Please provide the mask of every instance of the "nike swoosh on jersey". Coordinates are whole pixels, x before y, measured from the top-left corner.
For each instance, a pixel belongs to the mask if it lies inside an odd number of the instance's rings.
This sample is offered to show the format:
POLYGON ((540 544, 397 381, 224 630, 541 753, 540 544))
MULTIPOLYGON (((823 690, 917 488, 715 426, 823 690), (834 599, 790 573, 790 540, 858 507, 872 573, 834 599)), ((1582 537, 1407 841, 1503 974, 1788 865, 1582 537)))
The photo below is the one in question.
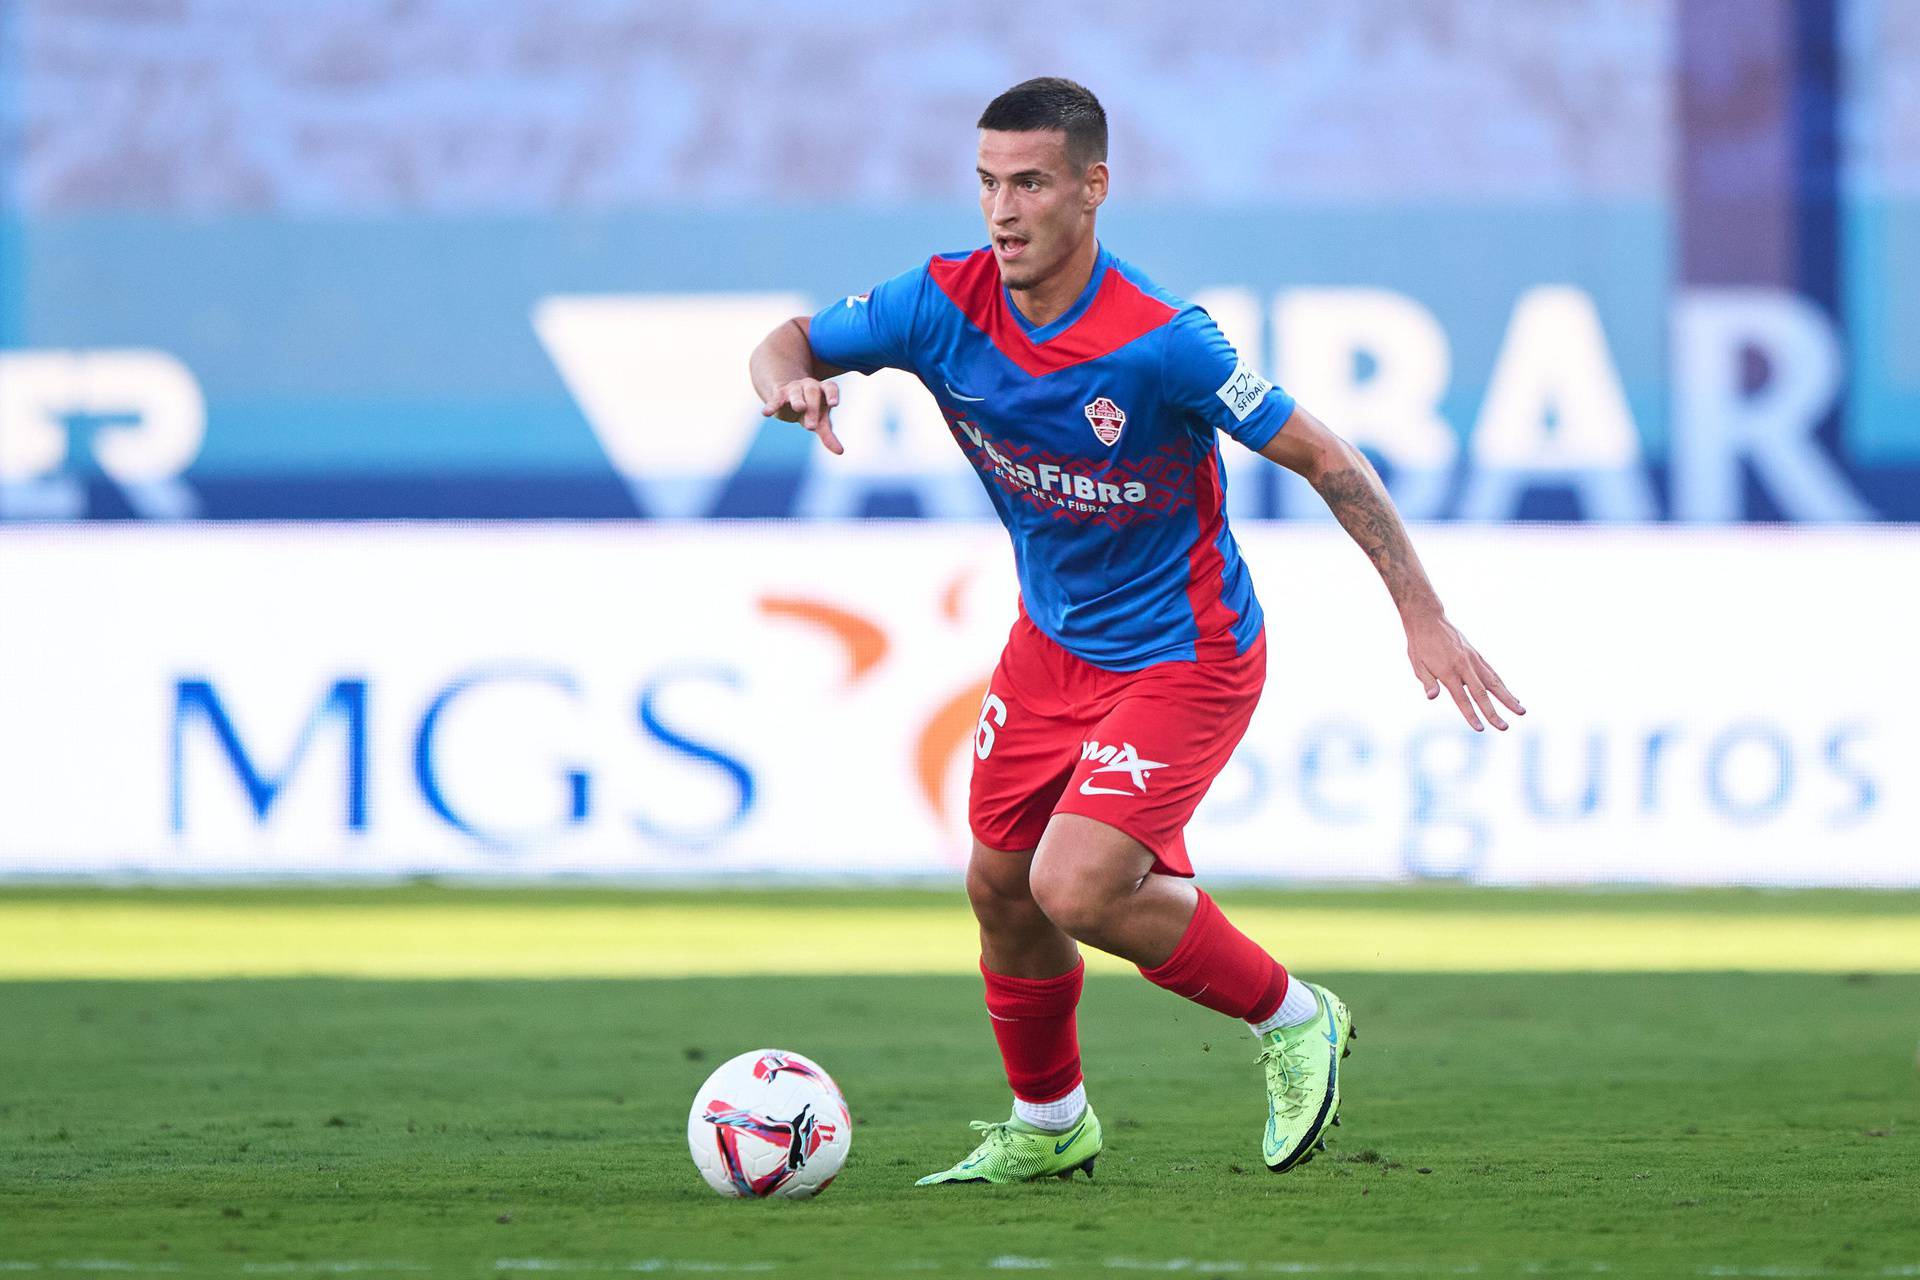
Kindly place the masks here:
POLYGON ((1100 787, 1092 785, 1091 778, 1082 780, 1079 790, 1082 795, 1097 795, 1104 794, 1109 795, 1132 796, 1137 794, 1129 790, 1100 787))
POLYGON ((943 384, 950 395, 959 400, 971 402, 984 402, 987 398, 967 395, 959 392, 947 384, 943 382, 943 384))

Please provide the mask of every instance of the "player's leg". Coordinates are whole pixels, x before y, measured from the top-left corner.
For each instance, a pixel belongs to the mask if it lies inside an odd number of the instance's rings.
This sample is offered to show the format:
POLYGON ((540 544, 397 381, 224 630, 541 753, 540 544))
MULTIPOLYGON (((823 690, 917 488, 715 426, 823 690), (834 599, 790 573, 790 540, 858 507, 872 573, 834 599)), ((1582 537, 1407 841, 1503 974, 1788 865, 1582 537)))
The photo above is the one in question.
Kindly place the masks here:
POLYGON ((1084 1169, 1090 1177, 1103 1142, 1099 1122, 1088 1105, 1080 1064, 1076 1015, 1085 970, 1075 943, 1037 907, 1026 882, 1033 853, 999 851, 975 839, 966 886, 980 929, 986 1007, 1014 1100, 1012 1116, 1005 1122, 974 1122, 982 1141, 956 1165, 918 1180, 920 1184, 1022 1181, 1084 1169))
POLYGON ((981 933, 981 964, 987 1008, 1014 1100, 1013 1113, 1018 1119, 1040 1128, 1064 1130, 1076 1123, 1086 1103, 1077 1036, 1076 1014, 1085 970, 1074 941, 1041 911, 1028 886, 1028 871, 1033 854, 994 850, 976 839, 967 874, 967 890, 981 933))
MULTIPOLYGON (((1052 817, 1029 875, 1038 907, 1070 937, 1133 962, 1151 981, 1214 1010, 1256 1025, 1281 1013, 1290 983, 1286 968, 1231 923, 1213 900, 1182 875, 1171 874, 1153 849, 1109 823, 1076 813, 1061 812, 1052 817)), ((1305 998, 1305 1010, 1314 1008, 1311 996, 1305 998)))
POLYGON ((1027 886, 1027 873, 1033 854, 998 851, 976 839, 967 877, 968 894, 980 926, 986 1005, 1014 1100, 1012 1116, 1005 1122, 973 1122, 982 1136, 977 1148, 953 1167, 921 1179, 919 1183, 1022 1181, 1084 1169, 1090 1177, 1103 1142, 1099 1122, 1088 1105, 1080 1065, 1076 1018, 1084 971, 1075 943, 1040 911, 1027 886))
POLYGON ((1029 876, 1036 899, 1046 914, 1072 936, 1172 979, 1204 969, 1181 994, 1207 1001, 1202 989, 1213 989, 1213 1005, 1240 1018, 1263 1019, 1284 999, 1285 970, 1230 925, 1207 896, 1186 881, 1193 874, 1185 847, 1184 828, 1249 726, 1264 682, 1265 650, 1262 637, 1246 653, 1228 661, 1166 663, 1138 673, 1108 673, 1112 693, 1081 744, 1074 769, 1044 829, 1029 876))
POLYGON ((1258 644, 1231 663, 1168 663, 1133 678, 1090 732, 1081 759, 1039 844, 1029 877, 1039 906, 1073 938, 1133 961, 1151 982, 1247 1023, 1261 1041, 1270 1107, 1263 1147, 1269 1166, 1280 1171, 1310 1158, 1325 1129, 1338 1119, 1340 1062, 1352 1019, 1339 1000, 1314 983, 1292 981, 1282 965, 1232 923, 1208 895, 1192 886, 1183 829, 1250 722, 1264 676, 1264 645, 1258 644))
POLYGON ((1152 983, 1246 1023, 1258 1039, 1269 1106, 1261 1147, 1268 1167, 1280 1173, 1311 1159, 1340 1113, 1340 1063, 1353 1027, 1345 1004, 1324 988, 1295 978, 1261 946, 1233 925, 1209 895, 1167 870, 1159 855, 1123 830, 1080 814, 1060 813, 1054 816, 1035 856, 1030 878, 1038 904, 1063 930, 1080 941, 1132 961, 1152 983))
POLYGON ((992 972, 1020 979, 1043 980, 1062 975, 1080 966, 1077 944, 1041 911, 1030 890, 1029 873, 1034 851, 1010 852, 992 849, 975 838, 965 880, 969 902, 978 923, 983 967, 992 972))
POLYGON ((1018 625, 984 702, 969 801, 969 819, 976 835, 965 884, 980 930, 982 972, 988 1015, 1014 1097, 1012 1117, 1003 1123, 974 1122, 984 1137, 976 1149, 953 1167, 921 1179, 921 1183, 1025 1180, 1084 1168, 1090 1175, 1102 1142, 1099 1126, 1087 1104, 1080 1064, 1076 1019, 1084 972, 1076 944, 1037 907, 1027 883, 1032 853, 1076 758, 1081 729, 1061 702, 1047 695, 1059 687, 1052 671, 1031 671, 1017 685, 1009 670, 1046 657, 1023 651, 1018 625))

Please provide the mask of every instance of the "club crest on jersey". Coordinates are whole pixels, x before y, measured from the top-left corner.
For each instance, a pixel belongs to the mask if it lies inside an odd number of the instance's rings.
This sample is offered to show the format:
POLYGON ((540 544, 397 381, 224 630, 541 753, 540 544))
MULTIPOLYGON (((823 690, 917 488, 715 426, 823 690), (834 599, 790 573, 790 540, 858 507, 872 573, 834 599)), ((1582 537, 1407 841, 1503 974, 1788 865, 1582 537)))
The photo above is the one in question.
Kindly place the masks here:
POLYGON ((1109 398, 1102 396, 1087 404, 1083 410, 1096 436, 1102 444, 1110 447, 1118 440, 1127 421, 1127 414, 1109 398))

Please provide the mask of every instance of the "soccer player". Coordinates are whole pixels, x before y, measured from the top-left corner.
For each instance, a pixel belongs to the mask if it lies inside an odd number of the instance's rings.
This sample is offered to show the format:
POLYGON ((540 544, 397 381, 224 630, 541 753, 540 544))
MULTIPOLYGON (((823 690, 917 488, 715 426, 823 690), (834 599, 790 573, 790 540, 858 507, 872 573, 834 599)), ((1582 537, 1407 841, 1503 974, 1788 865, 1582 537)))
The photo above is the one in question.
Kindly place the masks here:
POLYGON ((968 805, 974 841, 965 884, 980 930, 987 1009, 1015 1100, 1009 1121, 973 1123, 982 1141, 963 1161, 920 1182, 1016 1181, 1092 1170, 1103 1141, 1083 1084, 1074 1015, 1084 979, 1080 942, 1127 959, 1151 982, 1251 1026, 1269 1098, 1262 1154, 1276 1173, 1308 1161, 1338 1116, 1351 1013, 1328 989, 1294 977, 1195 887, 1182 829, 1247 728, 1265 678, 1263 613, 1225 517, 1218 432, 1307 478, 1377 568, 1404 622, 1410 664, 1430 700, 1444 689, 1476 732, 1524 708, 1446 616, 1383 486, 1365 458, 1240 359, 1206 313, 1161 289, 1098 242, 1095 217, 1109 190, 1106 113, 1090 91, 1066 79, 1036 78, 994 98, 978 121, 978 193, 991 244, 971 252, 942 254, 865 292, 778 326, 751 355, 750 374, 766 415, 801 424, 836 455, 834 376, 891 367, 914 373, 933 395, 1014 542, 1021 606, 982 707, 968 805))

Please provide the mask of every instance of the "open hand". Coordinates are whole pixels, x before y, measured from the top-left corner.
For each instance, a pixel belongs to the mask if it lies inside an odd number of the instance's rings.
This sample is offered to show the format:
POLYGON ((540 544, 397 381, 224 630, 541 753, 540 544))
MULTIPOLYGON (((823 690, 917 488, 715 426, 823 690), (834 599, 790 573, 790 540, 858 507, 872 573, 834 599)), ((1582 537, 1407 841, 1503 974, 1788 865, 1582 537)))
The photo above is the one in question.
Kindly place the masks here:
POLYGON ((1470 726, 1477 732, 1483 731, 1481 715, 1498 730, 1509 728, 1499 711, 1496 700, 1517 715, 1525 715, 1525 708, 1491 667, 1456 628, 1442 614, 1435 614, 1407 623, 1409 660, 1429 699, 1434 699, 1445 688, 1470 726))
POLYGON ((798 423, 817 436, 822 444, 833 454, 842 454, 844 449, 832 430, 830 412, 839 402, 839 387, 834 383, 807 377, 794 380, 783 385, 763 405, 763 416, 798 423))

